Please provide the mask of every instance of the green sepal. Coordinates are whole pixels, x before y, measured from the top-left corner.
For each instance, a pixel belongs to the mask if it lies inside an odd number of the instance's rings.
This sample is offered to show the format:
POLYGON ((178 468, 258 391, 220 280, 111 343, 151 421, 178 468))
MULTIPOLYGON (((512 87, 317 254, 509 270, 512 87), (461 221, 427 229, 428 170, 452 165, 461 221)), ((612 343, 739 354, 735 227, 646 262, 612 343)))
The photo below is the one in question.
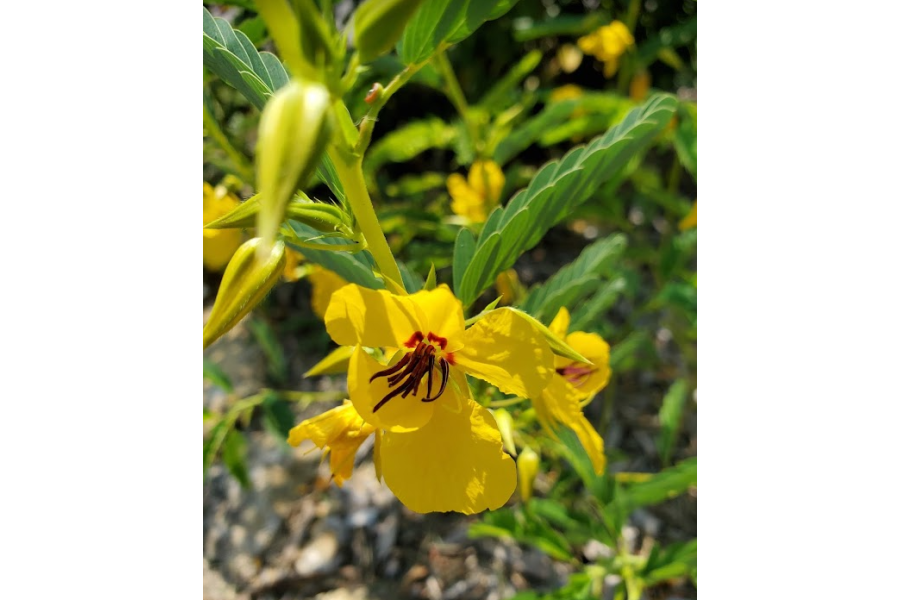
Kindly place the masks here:
POLYGON ((303 375, 304 378, 321 375, 348 373, 349 365, 350 358, 354 350, 355 346, 340 346, 334 350, 305 373, 303 375))
MULTIPOLYGON (((286 207, 285 218, 300 221, 324 233, 330 233, 351 222, 351 218, 337 206, 313 201, 300 191, 300 199, 292 199, 286 207)), ((208 224, 203 228, 210 229, 245 228, 254 226, 260 209, 260 194, 256 194, 245 201, 225 215, 208 224)))
POLYGON ((433 290, 437 286, 436 277, 436 272, 434 264, 432 262, 431 267, 425 282, 422 289, 425 290, 433 290))
POLYGON ((203 330, 203 345, 204 349, 229 330, 253 308, 259 303, 281 277, 286 263, 285 244, 281 241, 276 241, 267 254, 261 244, 261 238, 253 238, 240 246, 231 259, 225 270, 216 299, 207 322, 203 330))

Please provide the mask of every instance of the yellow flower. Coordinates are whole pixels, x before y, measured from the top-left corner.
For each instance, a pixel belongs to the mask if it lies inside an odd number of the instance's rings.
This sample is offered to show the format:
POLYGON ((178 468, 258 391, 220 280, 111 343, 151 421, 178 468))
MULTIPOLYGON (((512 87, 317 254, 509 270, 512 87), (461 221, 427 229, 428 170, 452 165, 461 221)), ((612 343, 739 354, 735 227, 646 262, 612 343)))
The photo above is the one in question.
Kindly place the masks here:
POLYGON ((285 252, 286 261, 284 269, 283 279, 288 282, 295 282, 299 280, 298 268, 304 259, 303 255, 289 247, 285 247, 285 252))
POLYGON ((696 200, 691 210, 679 223, 679 229, 683 231, 693 228, 697 228, 697 203, 696 200))
POLYGON ((498 274, 495 284, 496 290, 501 297, 499 305, 511 305, 524 296, 526 291, 519 279, 515 269, 508 269, 498 274))
POLYGON ((467 218, 474 222, 484 222, 489 211, 498 203, 505 180, 503 173, 498 164, 493 161, 476 161, 472 164, 468 177, 468 181, 459 174, 451 174, 447 179, 448 190, 452 199, 451 208, 457 215, 467 218))
POLYGON ((578 45, 586 54, 591 54, 604 63, 604 76, 608 78, 612 77, 618 69, 619 59, 629 47, 634 46, 634 38, 625 24, 617 20, 608 25, 602 26, 594 32, 578 40, 578 45))
POLYGON ((361 444, 375 429, 363 421, 350 403, 346 400, 343 405, 303 422, 290 430, 288 441, 292 446, 299 446, 304 440, 310 440, 319 448, 330 453, 330 467, 336 484, 341 487, 343 482, 351 476, 353 469, 355 456, 361 444))
POLYGON ((642 70, 633 77, 629 87, 629 94, 631 99, 637 102, 643 101, 646 97, 650 87, 651 80, 649 72, 645 70, 642 70))
POLYGON ((566 100, 579 98, 584 95, 584 91, 580 86, 573 84, 567 84, 556 88, 550 93, 549 100, 551 102, 560 102, 566 100))
POLYGON ((355 346, 348 370, 348 396, 362 419, 383 432, 378 459, 385 482, 405 506, 419 513, 456 511, 469 514, 503 506, 517 486, 514 461, 504 452, 500 433, 492 414, 472 399, 465 373, 493 384, 505 393, 525 397, 538 397, 553 375, 553 355, 547 342, 534 326, 510 309, 495 309, 466 330, 461 303, 445 285, 403 297, 350 284, 335 292, 325 316, 326 329, 334 341, 343 346, 355 346), (362 347, 391 349, 392 358, 386 366, 370 356, 362 347))
POLYGON ((313 288, 312 293, 311 303, 313 311, 319 318, 324 320, 326 311, 329 303, 334 293, 339 289, 348 284, 348 282, 331 270, 320 267, 316 267, 309 273, 308 278, 313 288))
POLYGON ((552 433, 560 422, 573 430, 590 457, 595 470, 599 475, 604 471, 606 462, 602 439, 584 415, 581 408, 581 401, 591 397, 607 385, 611 372, 609 366, 609 346, 598 334, 582 332, 567 333, 570 319, 569 311, 562 307, 548 329, 594 364, 590 365, 576 362, 556 355, 555 372, 550 383, 534 405, 538 418, 543 426, 552 433))
MULTIPOLYGON (((225 267, 236 250, 242 243, 242 232, 238 229, 223 229, 219 230, 209 229, 203 229, 203 263, 205 267, 213 271, 221 271, 225 267)), ((214 189, 210 184, 204 182, 203 209, 203 221, 204 225, 226 214, 238 206, 239 202, 222 184, 214 189)))

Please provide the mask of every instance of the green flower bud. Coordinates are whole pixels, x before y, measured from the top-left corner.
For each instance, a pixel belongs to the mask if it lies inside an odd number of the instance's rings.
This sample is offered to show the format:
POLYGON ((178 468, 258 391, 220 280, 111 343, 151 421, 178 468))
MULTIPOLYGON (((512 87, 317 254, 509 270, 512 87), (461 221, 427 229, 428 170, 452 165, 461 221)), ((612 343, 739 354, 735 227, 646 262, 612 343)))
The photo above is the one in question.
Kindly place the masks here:
POLYGON ((354 15, 354 29, 355 45, 359 54, 360 60, 363 64, 370 62, 389 51, 395 45, 402 35, 407 23, 413 16, 421 4, 423 0, 366 0, 356 11, 354 15))
POLYGON ((519 483, 519 492, 521 497, 524 502, 528 502, 532 496, 533 488, 533 484, 539 469, 540 460, 538 455, 531 448, 527 447, 519 455, 517 461, 517 467, 519 483))
POLYGON ((215 302, 203 331, 203 345, 204 349, 229 330, 254 307, 259 303, 281 277, 286 260, 284 242, 276 241, 267 255, 260 256, 261 238, 253 238, 240 246, 232 257, 225 270, 215 302))
POLYGON ((273 241, 284 218, 287 205, 297 189, 305 184, 315 169, 328 142, 334 127, 331 112, 331 100, 328 90, 321 84, 300 81, 295 79, 280 89, 270 98, 263 111, 260 121, 256 156, 257 178, 261 199, 261 209, 258 216, 258 233, 269 244, 273 241))

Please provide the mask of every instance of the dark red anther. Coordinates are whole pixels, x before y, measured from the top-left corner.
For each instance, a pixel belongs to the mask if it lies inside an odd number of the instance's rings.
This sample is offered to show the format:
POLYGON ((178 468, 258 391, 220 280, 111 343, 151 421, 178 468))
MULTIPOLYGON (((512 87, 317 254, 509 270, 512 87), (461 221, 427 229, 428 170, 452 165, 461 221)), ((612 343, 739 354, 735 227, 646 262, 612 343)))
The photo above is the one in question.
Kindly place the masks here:
POLYGON ((575 387, 579 387, 584 384, 587 380, 597 369, 591 367, 586 365, 580 365, 576 363, 572 363, 572 364, 556 369, 557 373, 565 378, 569 383, 575 387))
MULTIPOLYGON (((405 354, 396 365, 377 372, 370 377, 370 383, 380 377, 386 377, 388 386, 391 390, 372 408, 374 413, 390 400, 398 396, 404 397, 417 395, 422 378, 428 377, 427 390, 422 402, 432 402, 442 395, 446 388, 449 372, 450 363, 444 358, 436 359, 436 347, 430 343, 425 342, 421 332, 416 332, 405 345, 409 347, 416 347, 413 351, 405 354), (434 370, 439 364, 441 371, 441 385, 437 393, 432 397, 434 370)), ((446 339, 435 336, 436 340, 430 340, 433 334, 429 334, 430 341, 446 344, 446 339)))

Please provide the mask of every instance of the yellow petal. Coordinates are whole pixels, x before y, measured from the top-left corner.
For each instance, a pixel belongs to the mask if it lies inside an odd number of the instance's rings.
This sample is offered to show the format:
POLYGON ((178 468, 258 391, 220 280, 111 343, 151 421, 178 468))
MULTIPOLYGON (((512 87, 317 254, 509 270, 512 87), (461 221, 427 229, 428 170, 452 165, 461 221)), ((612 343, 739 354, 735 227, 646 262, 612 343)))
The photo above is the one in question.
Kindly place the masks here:
POLYGON ((563 425, 573 430, 590 458, 597 474, 602 474, 606 464, 603 441, 592 425, 583 414, 577 395, 572 392, 572 388, 562 377, 557 375, 553 379, 550 384, 544 391, 539 400, 533 402, 534 408, 543 427, 554 437, 559 426, 563 425))
POLYGON ((389 347, 403 348, 413 335, 424 328, 424 318, 417 306, 408 296, 396 296, 384 290, 373 290, 349 283, 334 293, 325 313, 325 325, 329 334, 338 345, 353 346, 358 344, 370 347, 389 347))
POLYGON ((697 205, 696 200, 689 214, 682 219, 679 224, 679 229, 683 231, 688 229, 697 227, 697 205))
POLYGON ((571 84, 567 84, 554 89, 549 96, 549 102, 559 102, 580 97, 584 95, 583 89, 577 85, 571 84))
POLYGON ((451 209, 455 214, 469 219, 475 222, 482 222, 486 220, 486 214, 484 198, 474 191, 460 174, 451 174, 447 180, 447 187, 452 199, 451 204, 451 209))
POLYGON ((447 340, 447 345, 442 349, 446 352, 454 352, 462 347, 462 335, 465 328, 463 308, 461 303, 453 294, 447 285, 443 284, 432 290, 425 290, 414 293, 409 298, 419 309, 424 318, 422 333, 426 337, 431 333, 447 340))
POLYGON ((327 308, 335 292, 349 283, 333 271, 321 267, 312 271, 308 276, 313 289, 311 303, 313 311, 320 319, 324 319, 327 308))
POLYGON ((469 185, 474 192, 491 206, 495 204, 499 198, 503 187, 505 183, 505 178, 498 164, 490 160, 485 161, 475 161, 472 165, 469 173, 468 180, 469 185))
MULTIPOLYGON (((580 399, 591 397, 606 386, 609 380, 611 372, 609 364, 609 345, 602 337, 595 333, 579 332, 573 332, 565 338, 567 344, 594 364, 582 367, 590 374, 568 377, 576 396, 580 399)), ((568 359, 556 356, 556 369, 564 368, 573 366, 578 367, 580 363, 576 363, 568 359)))
POLYGON ((290 430, 288 441, 292 446, 299 446, 304 440, 311 440, 318 448, 330 450, 330 467, 335 481, 339 486, 351 476, 357 451, 364 440, 375 431, 372 426, 364 422, 351 403, 346 402, 342 405, 305 421, 290 430))
POLYGON ((618 69, 618 57, 608 57, 604 63, 603 73, 606 78, 612 78, 615 74, 618 69))
POLYGON ((464 347, 454 354, 455 362, 465 371, 494 385, 505 393, 525 397, 536 398, 547 384, 553 372, 553 354, 544 336, 530 323, 510 309, 502 308, 493 311, 478 321, 463 334, 464 347))
MULTIPOLYGON (((423 379, 416 396, 410 395, 406 397, 395 396, 373 413, 373 409, 391 390, 385 377, 379 377, 370 382, 373 375, 388 368, 369 356, 361 347, 357 346, 350 360, 348 375, 348 390, 351 401, 362 418, 367 422, 378 428, 394 431, 411 431, 419 428, 429 422, 435 409, 435 404, 443 400, 450 388, 435 402, 421 402, 426 395, 427 381, 423 379)), ((392 362, 393 365, 401 358, 402 352, 397 354, 392 362)), ((432 385, 439 385, 440 381, 436 378, 432 385)))
POLYGON ((454 511, 469 514, 502 507, 516 489, 516 471, 514 462, 502 449, 502 441, 494 419, 488 411, 469 398, 455 413, 449 406, 441 405, 428 425, 416 431, 408 433, 385 433, 381 450, 382 468, 385 482, 403 504, 418 513, 454 511))
MULTIPOLYGON (((212 271, 222 271, 242 242, 242 233, 240 229, 209 230, 203 229, 203 263, 206 268, 212 271)), ((218 186, 214 189, 209 183, 203 182, 203 221, 204 225, 226 214, 238 205, 238 200, 223 186, 218 186)))
POLYGON ((551 323, 548 327, 553 334, 562 339, 565 340, 570 322, 570 314, 566 307, 561 307, 551 323))

